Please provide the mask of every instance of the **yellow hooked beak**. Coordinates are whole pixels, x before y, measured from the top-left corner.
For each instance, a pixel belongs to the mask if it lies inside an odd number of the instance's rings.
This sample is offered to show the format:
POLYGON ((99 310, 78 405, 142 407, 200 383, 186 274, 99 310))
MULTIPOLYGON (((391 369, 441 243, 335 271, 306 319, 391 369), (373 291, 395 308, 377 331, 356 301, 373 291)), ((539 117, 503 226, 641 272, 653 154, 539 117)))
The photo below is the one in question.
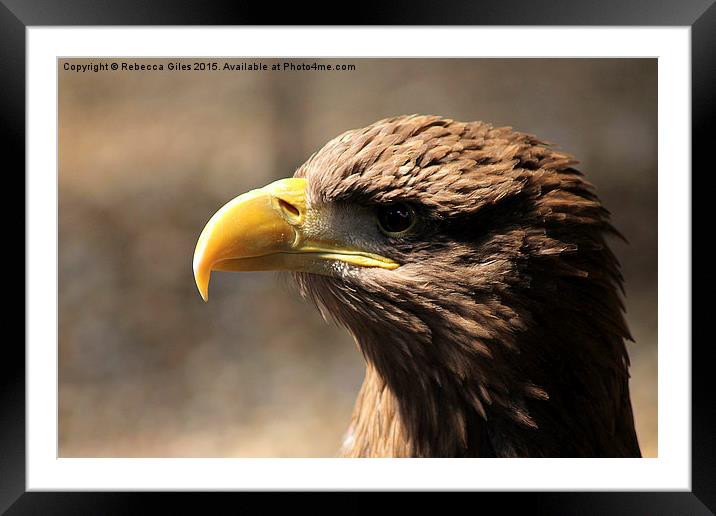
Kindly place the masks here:
POLYGON ((271 183, 265 187, 242 194, 229 202, 213 215, 200 235, 193 257, 193 269, 196 284, 203 299, 208 301, 208 287, 212 270, 231 271, 257 271, 282 270, 329 274, 331 264, 338 261, 364 267, 377 267, 387 269, 395 269, 400 265, 388 258, 360 250, 346 243, 318 238, 307 234, 305 221, 316 221, 307 207, 305 193, 308 182, 303 178, 288 178, 271 183))

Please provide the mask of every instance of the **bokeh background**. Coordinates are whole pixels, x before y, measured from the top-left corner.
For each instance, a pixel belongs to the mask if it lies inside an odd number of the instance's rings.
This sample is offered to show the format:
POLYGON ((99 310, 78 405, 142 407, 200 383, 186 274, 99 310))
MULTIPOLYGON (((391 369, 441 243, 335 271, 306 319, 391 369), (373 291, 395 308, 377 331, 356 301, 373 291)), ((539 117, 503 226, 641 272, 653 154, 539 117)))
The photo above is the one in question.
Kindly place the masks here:
MULTIPOLYGON (((576 156, 630 244, 612 242, 625 274, 627 318, 636 342, 628 344, 632 360, 632 395, 639 438, 645 456, 657 455, 657 61, 653 59, 351 59, 309 60, 292 61, 356 65, 353 71, 167 71, 166 64, 177 60, 131 60, 127 62, 165 64, 165 71, 78 72, 59 70, 59 452, 62 457, 301 457, 335 456, 363 376, 364 362, 348 333, 327 323, 292 288, 290 279, 271 273, 213 273, 210 304, 203 303, 194 285, 191 264, 196 239, 211 214, 235 195, 291 174, 309 155, 339 133, 395 114, 438 114, 463 121, 484 120, 538 135, 576 156)), ((228 60, 232 62, 280 63, 287 60, 228 60)), ((72 64, 108 61, 76 59, 72 64)))

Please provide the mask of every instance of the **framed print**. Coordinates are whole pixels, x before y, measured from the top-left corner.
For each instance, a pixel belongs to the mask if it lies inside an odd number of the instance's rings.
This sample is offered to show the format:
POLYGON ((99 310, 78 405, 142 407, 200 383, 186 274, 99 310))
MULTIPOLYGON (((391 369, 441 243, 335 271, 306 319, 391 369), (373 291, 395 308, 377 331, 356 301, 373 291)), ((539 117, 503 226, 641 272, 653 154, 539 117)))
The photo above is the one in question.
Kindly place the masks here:
POLYGON ((539 507, 543 513, 710 513, 716 504, 706 349, 691 340, 691 170, 706 159, 706 129, 713 111, 715 7, 706 1, 661 10, 635 2, 616 9, 551 5, 516 18, 506 6, 484 11, 459 5, 435 26, 425 6, 362 20, 370 26, 280 26, 246 26, 247 13, 213 5, 188 9, 90 8, 68 1, 63 9, 8 2, 2 7, 5 139, 26 173, 25 347, 12 347, 6 367, 1 507, 9 513, 107 511, 140 502, 136 491, 467 491, 500 498, 512 507, 539 507))

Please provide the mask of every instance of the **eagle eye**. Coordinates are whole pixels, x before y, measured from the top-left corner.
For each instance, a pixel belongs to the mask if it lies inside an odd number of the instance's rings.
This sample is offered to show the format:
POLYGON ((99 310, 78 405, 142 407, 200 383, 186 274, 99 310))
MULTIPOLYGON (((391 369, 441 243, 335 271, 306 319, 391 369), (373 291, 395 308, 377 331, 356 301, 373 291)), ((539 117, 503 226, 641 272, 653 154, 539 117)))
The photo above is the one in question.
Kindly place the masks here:
POLYGON ((379 206, 377 210, 377 218, 379 229, 385 234, 389 236, 399 236, 405 233, 413 227, 417 218, 414 210, 408 205, 404 203, 396 203, 392 204, 379 206))

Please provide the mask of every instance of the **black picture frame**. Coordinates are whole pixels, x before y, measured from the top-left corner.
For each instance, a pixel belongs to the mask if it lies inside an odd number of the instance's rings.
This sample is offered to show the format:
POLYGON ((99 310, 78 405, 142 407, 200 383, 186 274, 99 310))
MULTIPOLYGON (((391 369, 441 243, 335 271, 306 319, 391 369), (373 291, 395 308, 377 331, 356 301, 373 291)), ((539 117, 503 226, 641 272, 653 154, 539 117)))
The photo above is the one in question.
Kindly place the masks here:
MULTIPOLYGON (((212 25, 281 24, 456 25, 524 25, 691 26, 692 50, 692 169, 713 173, 707 162, 711 156, 709 129, 714 119, 716 100, 716 6, 713 0, 666 0, 657 3, 644 0, 607 1, 543 0, 514 0, 490 3, 464 2, 417 3, 409 6, 397 3, 381 6, 356 5, 352 19, 334 14, 334 19, 328 19, 333 10, 318 7, 313 10, 303 4, 285 5, 279 9, 271 5, 189 0, 169 2, 130 0, 75 0, 49 2, 41 0, 0 0, 0 70, 3 158, 15 157, 16 166, 5 168, 5 198, 24 196, 24 183, 13 188, 8 180, 18 178, 25 167, 25 30, 28 26, 99 25, 212 25)), ((716 431, 711 370, 711 341, 694 339, 692 349, 692 492, 476 493, 472 495, 498 503, 502 510, 523 509, 531 513, 562 514, 713 514, 716 509, 716 431)), ((177 501, 187 511, 187 495, 124 493, 70 493, 26 492, 25 407, 25 350, 17 338, 6 338, 0 363, 0 512, 11 514, 97 514, 134 513, 146 506, 150 495, 167 509, 177 501)), ((234 495, 198 494, 204 513, 208 502, 234 495)), ((359 502, 349 504, 354 509, 362 508, 359 502)), ((7 220, 16 221, 18 209, 7 220)))

